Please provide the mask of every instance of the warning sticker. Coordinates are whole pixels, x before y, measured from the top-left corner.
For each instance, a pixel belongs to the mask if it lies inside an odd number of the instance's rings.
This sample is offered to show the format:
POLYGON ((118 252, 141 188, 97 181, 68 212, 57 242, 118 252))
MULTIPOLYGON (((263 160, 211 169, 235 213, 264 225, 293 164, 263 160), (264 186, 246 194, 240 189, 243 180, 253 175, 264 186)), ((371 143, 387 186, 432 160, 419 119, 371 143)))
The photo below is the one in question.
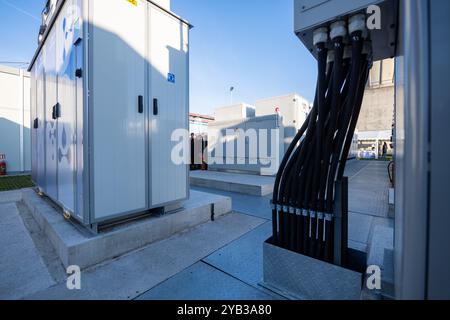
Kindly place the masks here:
POLYGON ((135 6, 138 6, 138 0, 127 0, 128 2, 135 6))

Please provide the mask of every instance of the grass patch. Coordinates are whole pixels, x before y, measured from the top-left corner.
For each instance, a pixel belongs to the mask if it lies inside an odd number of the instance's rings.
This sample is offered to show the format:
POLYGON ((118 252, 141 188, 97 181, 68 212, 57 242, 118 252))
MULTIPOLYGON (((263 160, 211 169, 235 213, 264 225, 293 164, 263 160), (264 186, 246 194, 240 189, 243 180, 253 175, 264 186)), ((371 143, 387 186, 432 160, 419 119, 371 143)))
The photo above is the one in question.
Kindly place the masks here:
POLYGON ((0 177, 0 192, 5 191, 17 190, 20 189, 34 187, 34 185, 31 179, 31 176, 27 175, 23 175, 25 176, 16 176, 0 177))

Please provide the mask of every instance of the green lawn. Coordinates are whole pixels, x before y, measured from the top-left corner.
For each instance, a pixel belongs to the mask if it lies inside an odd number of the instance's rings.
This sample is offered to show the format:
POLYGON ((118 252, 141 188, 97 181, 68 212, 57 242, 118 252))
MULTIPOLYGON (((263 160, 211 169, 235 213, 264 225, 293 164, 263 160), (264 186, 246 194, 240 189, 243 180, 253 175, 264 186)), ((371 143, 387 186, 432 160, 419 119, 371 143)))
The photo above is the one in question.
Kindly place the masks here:
POLYGON ((25 188, 33 187, 34 185, 32 181, 31 180, 31 176, 11 176, 9 177, 0 177, 0 192, 5 191, 15 190, 25 188))

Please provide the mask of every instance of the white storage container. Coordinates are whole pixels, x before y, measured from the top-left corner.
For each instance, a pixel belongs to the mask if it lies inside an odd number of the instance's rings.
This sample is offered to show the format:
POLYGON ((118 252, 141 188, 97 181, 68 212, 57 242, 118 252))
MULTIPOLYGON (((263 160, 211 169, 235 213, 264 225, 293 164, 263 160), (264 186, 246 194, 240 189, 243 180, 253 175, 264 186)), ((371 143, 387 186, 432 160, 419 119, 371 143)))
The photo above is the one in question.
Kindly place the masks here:
POLYGON ((0 155, 4 153, 7 166, 7 170, 8 174, 22 173, 31 171, 30 138, 30 77, 29 73, 22 70, 5 66, 0 66, 0 155))
POLYGON ((284 135, 285 141, 285 149, 286 151, 298 131, 304 123, 311 109, 310 104, 307 100, 296 94, 282 96, 269 98, 260 100, 255 103, 256 109, 256 117, 278 114, 282 116, 283 125, 285 129, 284 135))
POLYGON ((57 6, 30 67, 32 75, 32 164, 33 179, 44 193, 84 224, 93 228, 101 224, 170 205, 188 198, 188 164, 176 165, 171 158, 172 151, 177 142, 172 141, 171 136, 175 129, 188 129, 189 91, 189 64, 188 41, 190 25, 163 7, 151 1, 137 0, 58 0, 57 6))
POLYGON ((255 107, 244 103, 226 106, 215 109, 214 117, 217 122, 225 121, 244 120, 250 118, 255 117, 255 107))

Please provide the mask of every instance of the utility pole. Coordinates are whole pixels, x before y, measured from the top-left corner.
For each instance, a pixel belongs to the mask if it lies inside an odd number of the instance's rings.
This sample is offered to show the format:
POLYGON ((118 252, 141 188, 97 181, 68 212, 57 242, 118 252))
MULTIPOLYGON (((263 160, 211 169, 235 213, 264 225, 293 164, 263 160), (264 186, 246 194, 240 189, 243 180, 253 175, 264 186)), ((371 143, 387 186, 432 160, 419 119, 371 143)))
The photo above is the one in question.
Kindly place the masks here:
POLYGON ((233 93, 235 88, 233 87, 234 86, 230 87, 230 105, 233 105, 233 93))

